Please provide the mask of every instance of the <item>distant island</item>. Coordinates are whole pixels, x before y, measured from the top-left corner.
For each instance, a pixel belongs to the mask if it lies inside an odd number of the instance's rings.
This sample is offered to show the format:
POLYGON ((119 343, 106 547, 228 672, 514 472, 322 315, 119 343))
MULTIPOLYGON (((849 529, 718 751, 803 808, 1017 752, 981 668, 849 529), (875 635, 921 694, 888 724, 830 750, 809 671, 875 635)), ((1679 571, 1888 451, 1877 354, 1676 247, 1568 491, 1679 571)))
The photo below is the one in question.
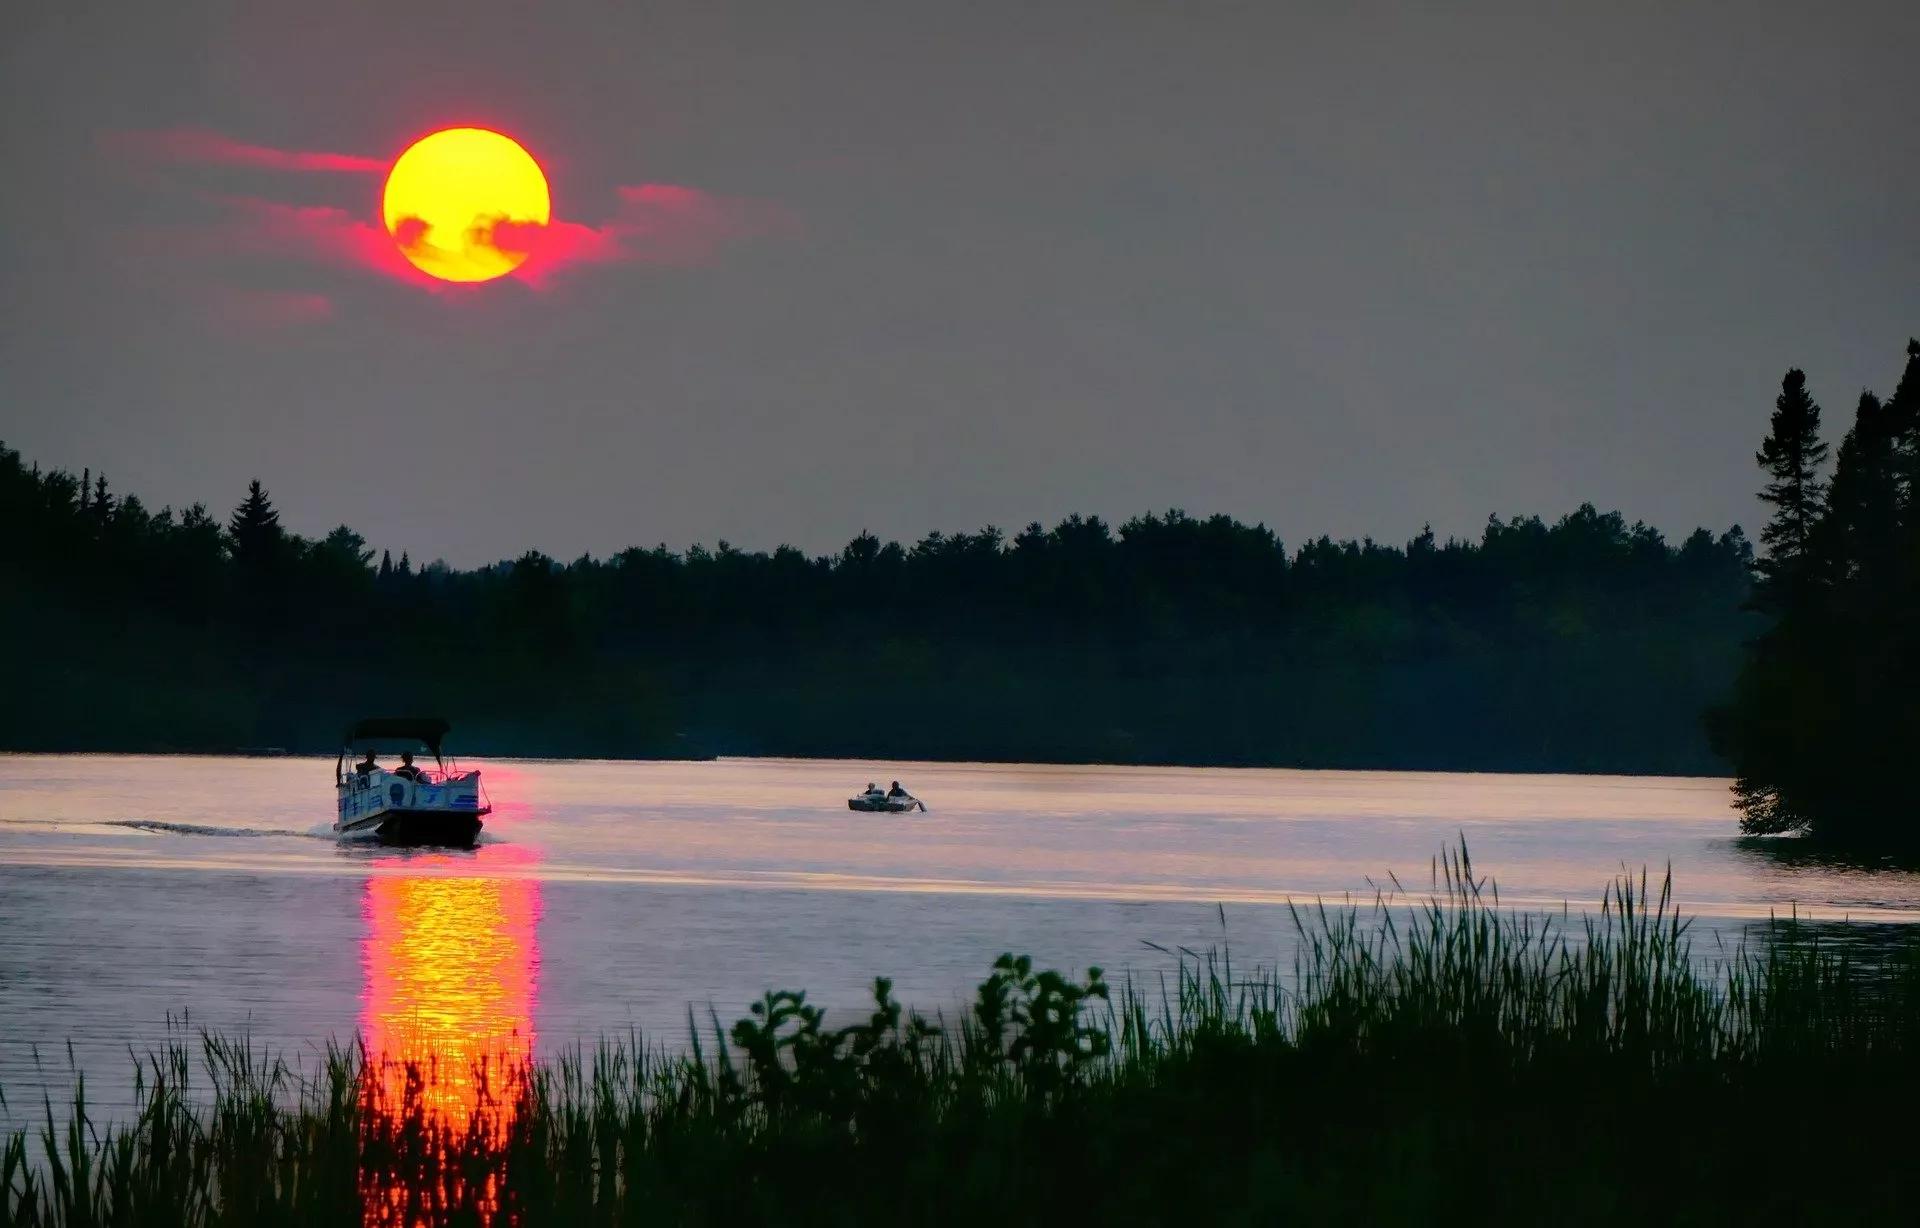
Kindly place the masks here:
POLYGON ((909 546, 862 534, 833 555, 659 546, 563 563, 538 553, 467 571, 375 548, 345 524, 315 540, 288 531, 257 480, 224 520, 200 506, 153 511, 100 474, 44 471, 0 445, 0 623, 8 704, 0 705, 0 749, 57 751, 331 750, 346 721, 370 713, 429 711, 451 717, 467 753, 600 757, 674 757, 727 754, 1308 767, 1722 773, 1698 715, 1726 695, 1764 618, 1750 609, 1752 550, 1740 530, 1696 530, 1676 545, 1648 526, 1585 505, 1557 519, 1491 517, 1477 541, 1441 540, 1425 530, 1403 545, 1318 538, 1290 548, 1267 526, 1171 511, 1112 526, 1090 515, 1018 531, 936 532, 909 546))

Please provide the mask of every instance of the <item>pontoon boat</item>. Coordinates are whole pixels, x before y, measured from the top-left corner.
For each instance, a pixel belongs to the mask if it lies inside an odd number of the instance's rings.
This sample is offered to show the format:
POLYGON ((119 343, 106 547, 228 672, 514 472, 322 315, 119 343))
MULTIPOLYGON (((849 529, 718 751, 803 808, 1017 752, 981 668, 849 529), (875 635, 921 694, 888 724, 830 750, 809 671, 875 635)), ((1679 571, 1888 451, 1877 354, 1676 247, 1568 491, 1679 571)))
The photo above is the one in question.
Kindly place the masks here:
POLYGON ((377 835, 385 843, 413 845, 428 844, 472 846, 482 826, 481 820, 491 809, 477 770, 461 773, 443 757, 442 744, 450 725, 442 718, 369 718, 348 727, 336 766, 338 817, 332 830, 343 836, 377 835), (434 758, 435 768, 392 767, 371 763, 377 750, 390 749, 396 744, 423 747, 434 758), (368 759, 354 763, 349 757, 365 750, 368 759))

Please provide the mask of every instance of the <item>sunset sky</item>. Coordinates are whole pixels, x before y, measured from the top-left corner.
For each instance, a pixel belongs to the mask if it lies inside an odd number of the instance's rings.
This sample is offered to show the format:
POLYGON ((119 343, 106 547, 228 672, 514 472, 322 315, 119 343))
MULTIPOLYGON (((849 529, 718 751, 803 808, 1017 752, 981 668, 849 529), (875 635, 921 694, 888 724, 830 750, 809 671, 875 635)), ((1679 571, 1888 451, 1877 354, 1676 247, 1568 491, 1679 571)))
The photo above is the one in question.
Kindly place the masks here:
POLYGON ((343 519, 392 551, 472 565, 537 547, 562 557, 663 541, 832 549, 865 527, 886 536, 1175 506, 1266 521, 1285 537, 1475 533, 1489 512, 1561 512, 1587 499, 1672 530, 1757 522, 1752 455, 1783 368, 1799 364, 1838 425, 1864 384, 1888 391, 1920 318, 1920 94, 1912 77, 1920 4, 1669 4, 1309 4, 512 4, 25 2, 9 7, 0 54, 0 439, 46 465, 94 468, 154 504, 207 499, 223 514, 258 475, 294 529, 316 535, 343 519), (438 128, 472 125, 511 135, 538 160, 552 189, 553 226, 511 276, 459 288, 421 274, 396 248, 380 213, 385 170, 411 141, 438 128))

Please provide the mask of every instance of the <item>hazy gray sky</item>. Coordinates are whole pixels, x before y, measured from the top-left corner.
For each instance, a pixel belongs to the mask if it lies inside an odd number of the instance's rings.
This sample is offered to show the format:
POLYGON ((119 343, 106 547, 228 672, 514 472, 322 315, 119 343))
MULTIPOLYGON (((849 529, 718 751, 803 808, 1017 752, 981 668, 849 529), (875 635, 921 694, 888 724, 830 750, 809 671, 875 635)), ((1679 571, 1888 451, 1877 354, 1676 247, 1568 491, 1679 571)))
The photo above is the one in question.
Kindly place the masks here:
POLYGON ((300 532, 348 521, 378 544, 467 564, 541 548, 562 557, 666 540, 831 550, 864 527, 886 536, 1179 506, 1267 521, 1285 537, 1475 533, 1489 512, 1556 514, 1588 499, 1671 530, 1755 522, 1753 450, 1783 368, 1801 364, 1837 425, 1865 384, 1888 391, 1920 320, 1920 4, 1465 4, 689 3, 675 4, 27 3, 0 16, 0 438, 45 464, 101 470, 154 503, 205 500, 224 513, 258 474, 300 532), (381 173, 344 169, 456 122, 514 134, 548 167, 558 216, 619 238, 622 255, 462 294, 436 293, 370 265, 381 173))

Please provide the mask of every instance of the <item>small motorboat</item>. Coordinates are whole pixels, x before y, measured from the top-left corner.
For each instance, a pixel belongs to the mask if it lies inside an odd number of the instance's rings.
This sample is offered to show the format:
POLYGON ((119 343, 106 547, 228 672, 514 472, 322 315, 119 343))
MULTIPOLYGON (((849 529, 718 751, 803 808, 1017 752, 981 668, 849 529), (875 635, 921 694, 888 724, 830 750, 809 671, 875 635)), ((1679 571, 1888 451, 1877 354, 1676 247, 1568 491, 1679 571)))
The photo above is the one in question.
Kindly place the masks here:
POLYGON ((924 812, 926 808, 924 804, 899 787, 896 781, 893 791, 885 792, 872 788, 847 800, 849 810, 859 812, 903 813, 918 810, 924 812))
POLYGON ((348 727, 336 765, 337 816, 333 831, 343 837, 374 836, 388 844, 472 846, 491 807, 477 770, 462 773, 444 758, 441 746, 450 726, 443 718, 368 718, 348 727), (396 743, 407 746, 409 760, 413 746, 423 747, 434 758, 434 769, 419 768, 406 763, 392 769, 373 763, 376 749, 389 749, 396 743), (348 758, 365 750, 367 759, 355 764, 348 758))

